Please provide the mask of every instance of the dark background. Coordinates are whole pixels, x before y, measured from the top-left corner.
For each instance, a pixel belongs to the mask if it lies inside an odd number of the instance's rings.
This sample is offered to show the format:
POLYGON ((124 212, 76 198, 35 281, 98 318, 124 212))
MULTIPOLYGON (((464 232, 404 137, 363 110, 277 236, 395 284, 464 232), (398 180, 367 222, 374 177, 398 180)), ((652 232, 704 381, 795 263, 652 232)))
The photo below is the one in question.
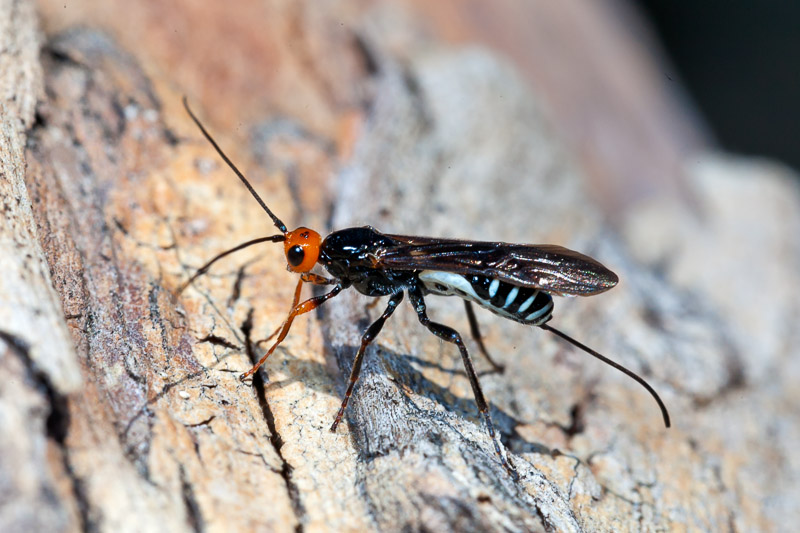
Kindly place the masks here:
POLYGON ((773 157, 800 170, 800 17, 800 0, 754 0, 748 1, 710 0, 635 0, 658 34, 667 53, 721 146, 727 150, 739 153, 773 157))

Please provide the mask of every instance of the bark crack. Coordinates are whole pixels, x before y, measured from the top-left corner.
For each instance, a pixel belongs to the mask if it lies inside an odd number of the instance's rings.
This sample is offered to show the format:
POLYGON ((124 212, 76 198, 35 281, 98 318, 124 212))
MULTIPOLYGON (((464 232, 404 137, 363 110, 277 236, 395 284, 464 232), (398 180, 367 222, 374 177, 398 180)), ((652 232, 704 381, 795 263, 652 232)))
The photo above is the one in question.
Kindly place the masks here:
MULTIPOLYGON (((254 373, 252 383, 270 434, 270 440, 281 462, 281 468, 280 473, 284 480, 293 510, 298 521, 295 532, 300 533, 304 531, 303 522, 306 515, 306 511, 301 500, 299 490, 292 476, 293 468, 283 455, 282 450, 284 442, 276 427, 274 414, 266 397, 264 372, 262 367, 262 371, 254 373)), ((241 328, 245 338, 245 345, 248 357, 255 364, 259 359, 253 348, 252 336, 253 322, 253 308, 249 309, 246 319, 241 328)))
POLYGON ((188 524, 191 530, 199 533, 205 530, 205 524, 200 507, 193 492, 192 484, 188 479, 183 464, 179 468, 179 473, 181 484, 181 491, 185 508, 186 508, 188 524))
POLYGON ((68 398, 60 393, 51 381, 49 376, 33 361, 30 355, 30 346, 24 339, 5 331, 0 330, 0 339, 8 345, 11 352, 16 353, 32 379, 46 399, 49 409, 45 424, 46 434, 57 446, 64 471, 70 482, 70 488, 78 511, 79 529, 91 533, 100 530, 96 521, 92 517, 90 500, 86 492, 83 480, 75 473, 69 459, 69 450, 66 444, 66 439, 69 432, 71 422, 68 398))

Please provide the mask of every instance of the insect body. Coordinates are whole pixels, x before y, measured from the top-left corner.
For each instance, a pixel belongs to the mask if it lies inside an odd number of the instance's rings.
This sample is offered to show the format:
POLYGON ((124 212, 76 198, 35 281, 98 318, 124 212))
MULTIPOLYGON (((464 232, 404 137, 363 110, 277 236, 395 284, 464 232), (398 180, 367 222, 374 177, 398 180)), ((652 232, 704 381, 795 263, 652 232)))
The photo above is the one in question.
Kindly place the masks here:
POLYGON ((349 228, 333 232, 323 240, 317 232, 302 226, 290 232, 280 219, 270 210, 241 173, 222 151, 184 101, 187 112, 219 154, 232 169, 271 218, 281 234, 248 241, 211 259, 182 286, 181 291, 220 259, 235 251, 263 242, 283 242, 289 270, 300 274, 291 311, 283 324, 271 337, 278 337, 257 364, 241 375, 241 380, 251 376, 266 360, 286 336, 295 318, 316 308, 350 287, 369 297, 389 297, 386 309, 366 330, 354 359, 347 389, 331 429, 335 431, 342 418, 358 378, 366 349, 407 294, 421 324, 438 337, 458 347, 480 412, 502 463, 516 477, 502 452, 473 363, 460 334, 448 326, 431 321, 427 314, 425 297, 429 295, 458 296, 464 300, 472 334, 483 354, 495 368, 500 368, 490 357, 482 342, 472 307, 473 302, 500 316, 547 330, 628 375, 644 386, 657 402, 667 427, 671 425, 668 413, 658 394, 639 376, 547 324, 552 316, 554 294, 587 296, 603 292, 618 284, 617 276, 594 259, 563 247, 551 245, 524 245, 495 242, 482 242, 384 234, 370 227, 349 228), (332 286, 331 291, 300 303, 300 290, 304 283, 332 286), (332 276, 328 278, 310 272, 319 263, 332 276))

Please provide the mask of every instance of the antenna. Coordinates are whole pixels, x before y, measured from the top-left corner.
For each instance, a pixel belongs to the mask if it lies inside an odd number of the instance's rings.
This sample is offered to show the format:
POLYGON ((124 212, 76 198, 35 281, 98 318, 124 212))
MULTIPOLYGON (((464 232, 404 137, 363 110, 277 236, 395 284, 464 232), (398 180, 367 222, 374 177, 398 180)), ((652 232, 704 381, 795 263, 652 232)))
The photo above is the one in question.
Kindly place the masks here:
POLYGON ((562 332, 546 324, 538 326, 552 333, 582 350, 627 375, 636 381, 646 389, 653 397, 661 410, 665 425, 667 428, 671 427, 670 417, 666 408, 661 399, 652 387, 642 378, 634 372, 611 360, 562 332))
POLYGON ((282 233, 287 234, 287 229, 284 223, 270 210, 245 177, 222 150, 192 111, 189 106, 185 95, 182 100, 185 108, 188 114, 198 127, 204 136, 211 144, 220 156, 241 180, 251 194, 270 217, 275 225, 282 233))
POLYGON ((253 245, 265 242, 281 242, 285 241, 285 235, 275 235, 273 236, 259 238, 248 241, 221 253, 214 257, 201 267, 185 282, 178 288, 178 294, 180 294, 199 277, 207 272, 214 263, 228 255, 253 245))

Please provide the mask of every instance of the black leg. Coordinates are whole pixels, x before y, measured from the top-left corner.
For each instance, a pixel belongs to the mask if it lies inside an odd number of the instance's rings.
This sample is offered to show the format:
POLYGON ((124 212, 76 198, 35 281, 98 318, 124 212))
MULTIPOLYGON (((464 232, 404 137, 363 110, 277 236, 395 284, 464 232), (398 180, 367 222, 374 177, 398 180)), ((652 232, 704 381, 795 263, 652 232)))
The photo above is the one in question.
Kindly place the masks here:
POLYGON ((404 295, 402 291, 392 295, 384 312, 375 322, 371 324, 362 337, 361 345, 354 359, 350 375, 348 387, 346 391, 340 408, 330 429, 331 432, 335 432, 337 427, 341 421, 359 375, 365 351, 367 347, 375 338, 381 330, 385 322, 392 314, 403 299, 404 295))
POLYGON ((461 354, 464 365, 472 388, 476 403, 486 425, 489 434, 502 464, 514 479, 518 479, 518 474, 511 466, 502 452, 498 437, 495 432, 489 411, 489 407, 479 383, 478 377, 471 358, 459 333, 450 327, 431 321, 428 317, 422 291, 418 288, 409 289, 409 297, 421 323, 432 333, 443 340, 457 345, 461 354))
POLYGON ((470 326, 471 334, 483 355, 493 368, 493 371, 500 373, 504 372, 504 365, 495 362, 486 349, 482 339, 478 324, 471 302, 467 300, 464 300, 465 307, 470 326))

